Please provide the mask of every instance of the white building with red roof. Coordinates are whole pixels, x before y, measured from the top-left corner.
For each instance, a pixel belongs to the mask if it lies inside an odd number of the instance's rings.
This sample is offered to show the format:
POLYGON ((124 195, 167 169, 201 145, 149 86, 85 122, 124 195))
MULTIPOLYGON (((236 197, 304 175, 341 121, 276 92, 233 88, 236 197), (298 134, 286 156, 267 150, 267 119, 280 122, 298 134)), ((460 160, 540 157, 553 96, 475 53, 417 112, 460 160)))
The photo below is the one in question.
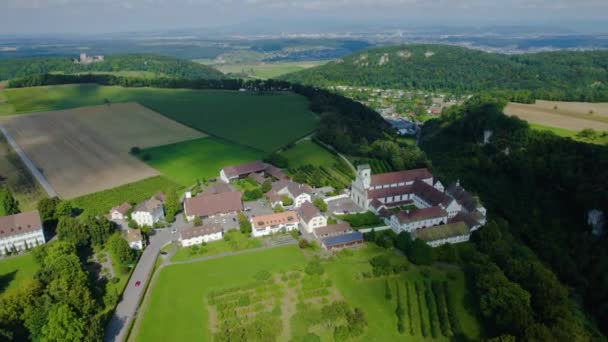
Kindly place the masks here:
POLYGON ((286 212, 263 215, 252 217, 250 220, 252 227, 252 237, 259 237, 274 234, 283 231, 289 231, 298 229, 299 221, 296 212, 290 211, 286 211, 286 212))

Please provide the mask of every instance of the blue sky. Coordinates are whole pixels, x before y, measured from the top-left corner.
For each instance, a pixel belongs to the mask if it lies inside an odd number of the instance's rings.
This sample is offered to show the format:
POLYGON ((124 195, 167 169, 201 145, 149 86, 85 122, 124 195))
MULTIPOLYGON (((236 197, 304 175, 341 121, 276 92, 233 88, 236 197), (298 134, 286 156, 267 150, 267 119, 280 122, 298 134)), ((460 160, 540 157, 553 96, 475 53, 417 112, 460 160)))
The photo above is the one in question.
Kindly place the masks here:
POLYGON ((504 25, 515 24, 538 25, 561 25, 573 28, 582 27, 607 32, 608 18, 608 0, 381 0, 0 0, 0 32, 5 34, 22 33, 93 33, 231 26, 242 27, 246 33, 248 24, 270 20, 280 29, 290 30, 289 22, 305 23, 311 20, 311 30, 320 23, 330 24, 334 22, 353 24, 364 22, 372 28, 374 24, 393 23, 404 26, 413 25, 504 25))

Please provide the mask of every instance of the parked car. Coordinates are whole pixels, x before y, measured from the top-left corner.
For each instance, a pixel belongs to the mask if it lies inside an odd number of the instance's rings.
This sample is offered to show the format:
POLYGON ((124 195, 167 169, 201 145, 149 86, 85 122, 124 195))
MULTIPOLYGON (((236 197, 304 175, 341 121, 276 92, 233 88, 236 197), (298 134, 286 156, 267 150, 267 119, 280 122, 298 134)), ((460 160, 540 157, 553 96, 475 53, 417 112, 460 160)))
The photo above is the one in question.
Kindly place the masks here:
POLYGON ((139 287, 141 283, 140 281, 136 281, 135 283, 135 287, 139 287))

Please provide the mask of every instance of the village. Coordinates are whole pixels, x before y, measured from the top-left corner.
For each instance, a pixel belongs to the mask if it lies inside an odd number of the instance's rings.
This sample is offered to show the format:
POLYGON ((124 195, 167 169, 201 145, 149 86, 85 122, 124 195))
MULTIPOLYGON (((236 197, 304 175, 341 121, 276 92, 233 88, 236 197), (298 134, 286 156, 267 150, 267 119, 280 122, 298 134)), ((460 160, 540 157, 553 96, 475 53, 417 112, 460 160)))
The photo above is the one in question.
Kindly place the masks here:
MULTIPOLYGON (((391 229, 397 234, 405 232, 435 248, 443 244, 468 241, 471 233, 486 223, 486 211, 477 197, 471 195, 457 183, 445 186, 426 169, 417 169, 372 175, 369 165, 359 165, 351 189, 335 195, 331 187, 317 188, 295 182, 280 169, 260 161, 223 167, 217 179, 207 185, 186 191, 182 196, 183 221, 168 226, 180 246, 187 247, 204 244, 220 240, 231 230, 239 230, 244 224, 253 239, 296 231, 300 238, 331 252, 364 244, 364 233, 391 229), (340 219, 346 215, 364 215, 370 212, 377 216, 383 224, 363 229, 353 229, 347 221, 340 219), (258 185, 264 190, 264 198, 246 201, 234 183, 244 180, 258 185)), ((141 250, 145 248, 145 240, 140 228, 167 227, 163 205, 166 197, 161 191, 147 200, 134 206, 129 203, 118 204, 109 211, 107 218, 115 222, 132 249, 141 250)), ((3 255, 10 251, 19 252, 47 242, 38 211, 33 211, 0 218, 0 251, 3 255)))

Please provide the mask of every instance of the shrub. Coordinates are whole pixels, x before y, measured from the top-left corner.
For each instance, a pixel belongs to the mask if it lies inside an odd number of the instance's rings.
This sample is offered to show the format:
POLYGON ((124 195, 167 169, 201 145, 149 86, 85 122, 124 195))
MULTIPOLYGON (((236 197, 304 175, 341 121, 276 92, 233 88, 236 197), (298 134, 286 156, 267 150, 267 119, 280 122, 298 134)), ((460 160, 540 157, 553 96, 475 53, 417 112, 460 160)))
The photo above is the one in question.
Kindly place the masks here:
POLYGON ((136 146, 135 146, 131 148, 130 151, 131 154, 137 155, 141 153, 141 148, 136 146))
POLYGON ((433 338, 437 338, 440 329, 439 325, 439 320, 437 312, 437 308, 434 296, 430 288, 429 282, 424 281, 424 292, 427 306, 429 313, 430 322, 431 334, 433 338))
POLYGON ((460 323, 458 317, 456 313, 456 307, 455 300, 452 293, 450 291, 448 286, 448 282, 443 282, 443 285, 446 302, 448 316, 452 333, 455 335, 460 335, 461 331, 460 323))
POLYGON ((255 279, 261 281, 265 281, 270 279, 272 275, 268 271, 264 270, 257 272, 254 276, 255 279))
POLYGON ((438 317, 442 334, 445 336, 452 336, 452 333, 450 329, 449 322, 447 306, 444 288, 441 282, 434 280, 431 284, 431 288, 435 297, 437 308, 438 317))
POLYGON ((299 248, 304 249, 311 247, 307 239, 301 238, 300 240, 299 238, 298 244, 299 248))
POLYGON ((149 153, 145 153, 144 155, 143 153, 142 160, 145 161, 150 161, 152 157, 151 156, 149 153))
POLYGON ((324 272, 324 268, 320 261, 316 259, 307 264, 305 271, 308 275, 322 275, 324 272))

